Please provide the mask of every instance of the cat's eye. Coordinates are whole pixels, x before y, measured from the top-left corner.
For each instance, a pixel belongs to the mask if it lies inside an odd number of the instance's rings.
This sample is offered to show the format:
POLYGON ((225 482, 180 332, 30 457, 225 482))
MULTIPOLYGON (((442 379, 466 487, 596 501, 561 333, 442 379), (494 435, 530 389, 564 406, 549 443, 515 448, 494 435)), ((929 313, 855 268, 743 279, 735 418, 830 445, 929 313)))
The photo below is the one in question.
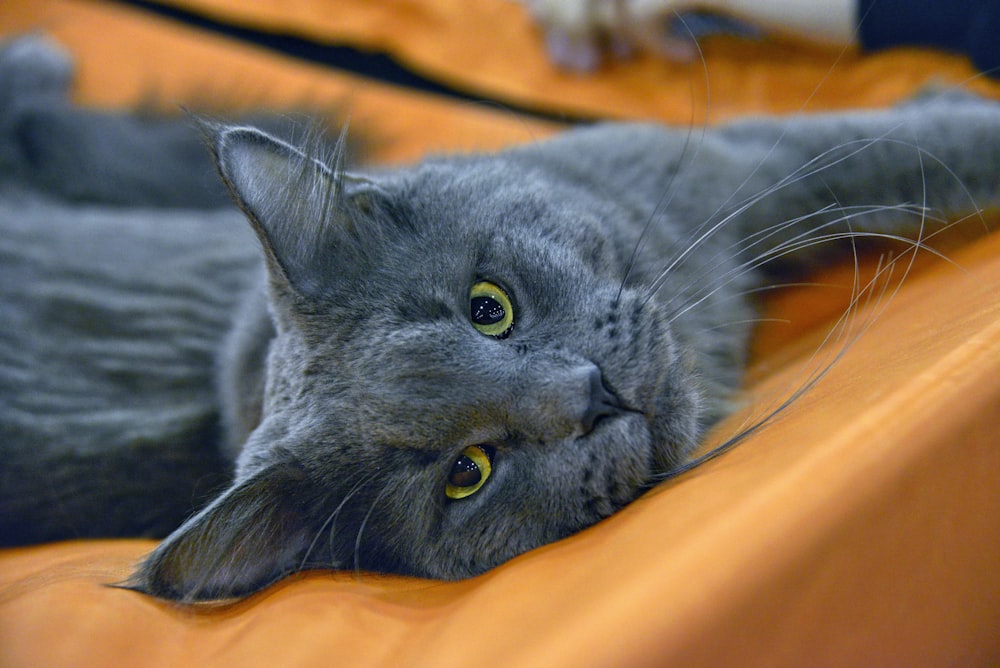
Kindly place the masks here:
POLYGON ((477 492, 491 475, 493 449, 487 446, 469 446, 464 449, 462 453, 454 463, 448 476, 445 492, 447 497, 453 499, 459 499, 467 497, 477 492))
POLYGON ((510 299, 504 290, 495 284, 487 281, 480 281, 473 285, 470 294, 470 318, 473 325, 478 331, 486 335, 498 338, 504 338, 509 335, 514 325, 514 315, 513 306, 510 299))

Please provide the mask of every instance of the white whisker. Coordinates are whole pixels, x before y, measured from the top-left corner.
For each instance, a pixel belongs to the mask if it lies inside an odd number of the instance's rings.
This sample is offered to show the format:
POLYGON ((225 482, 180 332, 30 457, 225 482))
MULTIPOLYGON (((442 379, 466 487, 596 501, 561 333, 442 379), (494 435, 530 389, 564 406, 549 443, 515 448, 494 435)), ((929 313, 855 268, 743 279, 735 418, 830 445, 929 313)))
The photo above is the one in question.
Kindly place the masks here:
MULTIPOLYGON (((695 110, 693 84, 692 82, 690 97, 692 101, 688 131, 677 163, 678 167, 673 173, 659 200, 650 213, 627 262, 615 301, 616 305, 620 301, 621 295, 634 269, 636 260, 647 242, 649 231, 659 212, 669 207, 679 189, 681 178, 685 172, 685 162, 694 132, 695 122, 694 118, 695 110)), ((707 114, 710 107, 710 80, 705 57, 697 40, 692 39, 702 64, 706 96, 706 116, 700 125, 701 129, 698 142, 688 164, 694 164, 699 156, 707 130, 707 114)), ((690 29, 681 16, 675 12, 675 16, 688 33, 693 38, 690 29)))
POLYGON ((323 534, 328 531, 329 535, 330 547, 329 553, 334 554, 333 543, 336 527, 336 521, 340 513, 347 503, 360 489, 374 478, 376 474, 373 473, 366 476, 356 483, 348 492, 333 511, 329 514, 327 518, 317 530, 313 539, 304 554, 299 566, 299 570, 304 569, 309 562, 309 558, 318 544, 323 534))
POLYGON ((786 324, 791 324, 792 321, 786 318, 758 317, 760 318, 749 318, 738 320, 734 320, 725 322, 700 330, 700 333, 715 331, 737 326, 751 324, 773 323, 786 324))

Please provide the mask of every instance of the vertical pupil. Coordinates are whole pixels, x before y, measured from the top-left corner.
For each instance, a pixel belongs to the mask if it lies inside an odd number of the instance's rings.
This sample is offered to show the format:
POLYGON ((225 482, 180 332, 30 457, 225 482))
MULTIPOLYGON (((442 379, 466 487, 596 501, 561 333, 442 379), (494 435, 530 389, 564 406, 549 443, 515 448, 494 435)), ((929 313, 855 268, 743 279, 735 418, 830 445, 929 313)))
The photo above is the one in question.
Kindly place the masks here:
POLYGON ((474 485, 480 481, 481 477, 481 473, 479 467, 470 457, 462 455, 454 464, 449 477, 449 482, 456 487, 469 487, 474 485))
POLYGON ((487 325, 494 324, 501 321, 505 315, 505 311, 503 307, 496 299, 486 296, 478 296, 471 299, 471 317, 474 322, 481 325, 487 325))

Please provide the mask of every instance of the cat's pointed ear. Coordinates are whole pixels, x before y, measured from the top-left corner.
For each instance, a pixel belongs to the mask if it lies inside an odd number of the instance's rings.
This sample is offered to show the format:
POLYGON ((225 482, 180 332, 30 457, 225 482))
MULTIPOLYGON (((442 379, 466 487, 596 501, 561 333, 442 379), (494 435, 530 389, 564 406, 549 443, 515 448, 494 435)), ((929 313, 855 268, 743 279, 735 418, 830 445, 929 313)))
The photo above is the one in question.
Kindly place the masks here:
POLYGON ((296 467, 282 464, 268 467, 233 487, 171 534, 143 561, 132 576, 122 586, 158 597, 188 602, 225 599, 247 595, 263 588, 297 569, 306 553, 311 540, 304 503, 311 497, 304 473, 296 467))
POLYGON ((329 263, 340 238, 340 229, 353 215, 349 199, 344 197, 347 178, 342 171, 346 138, 343 134, 331 151, 329 163, 315 159, 287 143, 252 127, 222 127, 209 130, 209 137, 222 178, 249 219, 261 241, 272 277, 282 280, 301 294, 308 294, 315 288, 316 262, 329 263))

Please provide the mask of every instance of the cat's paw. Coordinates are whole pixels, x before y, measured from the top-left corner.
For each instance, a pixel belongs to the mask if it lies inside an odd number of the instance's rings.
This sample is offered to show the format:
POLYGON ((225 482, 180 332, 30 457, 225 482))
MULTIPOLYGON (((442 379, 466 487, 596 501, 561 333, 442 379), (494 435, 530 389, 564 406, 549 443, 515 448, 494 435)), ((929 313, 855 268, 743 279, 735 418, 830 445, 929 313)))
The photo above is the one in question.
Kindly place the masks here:
POLYGON ((959 104, 973 104, 996 105, 996 100, 985 97, 975 92, 962 87, 958 87, 944 81, 931 80, 920 88, 913 94, 898 104, 899 109, 913 107, 922 108, 936 104, 954 105, 959 104))
POLYGON ((35 33, 0 42, 0 109, 6 109, 14 104, 42 98, 65 98, 74 74, 73 62, 69 53, 50 40, 35 33))

